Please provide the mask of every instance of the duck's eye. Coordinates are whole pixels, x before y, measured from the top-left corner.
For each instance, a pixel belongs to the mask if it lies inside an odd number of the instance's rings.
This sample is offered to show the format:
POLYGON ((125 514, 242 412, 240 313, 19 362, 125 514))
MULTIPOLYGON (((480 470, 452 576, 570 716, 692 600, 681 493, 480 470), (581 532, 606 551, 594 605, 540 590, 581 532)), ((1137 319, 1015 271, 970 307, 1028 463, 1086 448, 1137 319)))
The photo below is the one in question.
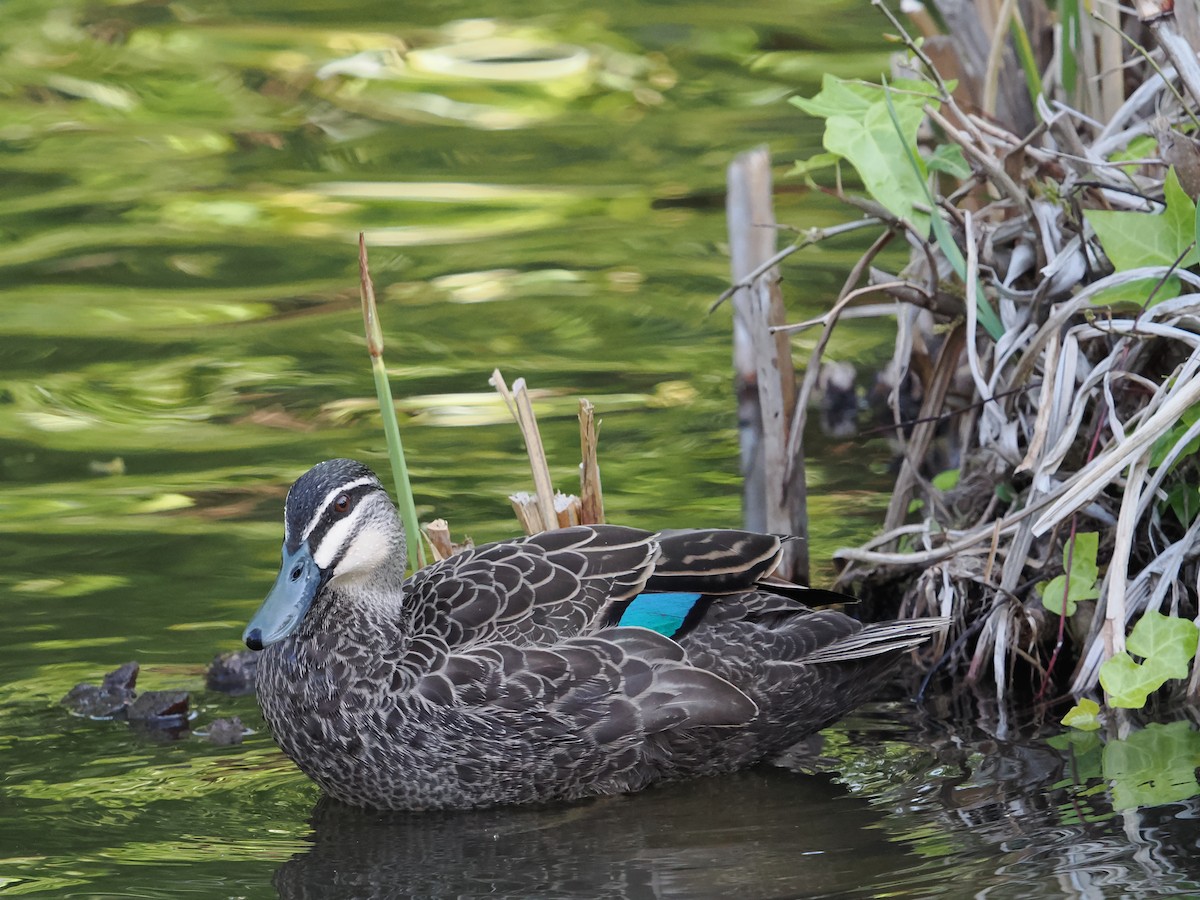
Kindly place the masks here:
POLYGON ((340 515, 345 515, 350 509, 351 504, 349 495, 344 493, 337 496, 333 503, 333 508, 334 512, 340 515))

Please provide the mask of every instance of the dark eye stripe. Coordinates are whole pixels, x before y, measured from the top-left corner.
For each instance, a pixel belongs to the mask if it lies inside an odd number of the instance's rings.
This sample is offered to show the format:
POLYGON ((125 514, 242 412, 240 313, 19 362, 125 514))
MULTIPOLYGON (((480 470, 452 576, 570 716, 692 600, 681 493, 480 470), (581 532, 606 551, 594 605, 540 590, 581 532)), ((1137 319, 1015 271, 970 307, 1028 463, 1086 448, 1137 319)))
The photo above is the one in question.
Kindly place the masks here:
POLYGON ((327 488, 319 501, 314 505, 311 500, 316 499, 306 484, 303 491, 298 488, 305 482, 303 478, 296 483, 289 492, 288 501, 285 507, 287 516, 291 515, 293 496, 300 506, 309 510, 307 519, 301 522, 305 527, 291 533, 300 533, 296 543, 307 539, 320 520, 321 515, 338 498, 346 495, 356 487, 365 486, 380 487, 378 480, 369 474, 352 481, 343 480, 339 483, 335 482, 331 488, 327 488))
MULTIPOLYGON (((320 519, 311 530, 308 537, 308 546, 314 551, 319 547, 328 531, 335 523, 345 518, 347 513, 337 513, 332 502, 322 510, 320 519)), ((351 488, 344 492, 350 502, 349 507, 350 511, 368 494, 380 490, 378 484, 365 484, 351 488)))

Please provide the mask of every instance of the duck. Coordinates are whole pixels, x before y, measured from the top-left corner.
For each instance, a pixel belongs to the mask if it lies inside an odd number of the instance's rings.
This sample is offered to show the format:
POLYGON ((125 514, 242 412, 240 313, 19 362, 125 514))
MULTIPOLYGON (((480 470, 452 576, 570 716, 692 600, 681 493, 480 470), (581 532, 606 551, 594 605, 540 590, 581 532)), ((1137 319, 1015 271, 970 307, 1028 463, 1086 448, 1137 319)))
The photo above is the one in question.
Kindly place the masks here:
POLYGON ((946 626, 943 620, 923 619, 866 625, 833 608, 812 608, 845 596, 787 583, 774 575, 786 538, 724 528, 652 532, 622 525, 574 526, 472 547, 406 576, 406 535, 395 506, 376 474, 357 460, 337 459, 320 462, 295 481, 286 496, 281 571, 243 632, 244 644, 258 653, 256 692, 263 716, 278 747, 328 795, 348 805, 380 810, 435 810, 562 802, 642 790, 651 784, 726 773, 769 759, 844 716, 871 696, 897 660, 946 626))

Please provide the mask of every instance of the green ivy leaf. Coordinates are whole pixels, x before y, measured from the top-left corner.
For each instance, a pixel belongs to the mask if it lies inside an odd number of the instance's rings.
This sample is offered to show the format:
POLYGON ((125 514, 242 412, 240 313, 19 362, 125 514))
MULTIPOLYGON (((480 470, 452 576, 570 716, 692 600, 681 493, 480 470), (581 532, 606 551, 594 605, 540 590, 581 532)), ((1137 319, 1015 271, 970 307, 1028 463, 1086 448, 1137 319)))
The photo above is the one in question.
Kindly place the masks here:
POLYGON ((1179 522, 1185 527, 1190 526, 1200 510, 1200 488, 1193 484, 1180 483, 1172 487, 1167 493, 1167 503, 1179 522))
MULTIPOLYGON (((788 101, 813 117, 826 119, 836 115, 862 116, 871 106, 882 103, 885 92, 884 86, 858 81, 848 81, 827 73, 823 78, 821 91, 812 98, 793 96, 788 101)), ((926 102, 936 102, 937 88, 930 83, 913 79, 899 79, 891 83, 891 90, 896 93, 893 99, 894 103, 922 108, 926 102)))
POLYGON ((1109 658, 1100 667, 1099 680, 1107 695, 1109 704, 1115 707, 1137 709, 1144 707, 1149 695, 1161 687, 1165 679, 1158 678, 1152 670, 1137 663, 1125 652, 1109 658))
POLYGON ((1076 612, 1078 602, 1098 598, 1098 532, 1088 532, 1075 535, 1073 553, 1069 542, 1064 548, 1063 555, 1064 570, 1069 568, 1070 576, 1069 590, 1065 573, 1038 585, 1044 607, 1053 613, 1070 617, 1076 612), (1065 613, 1064 608, 1064 591, 1068 593, 1065 599, 1065 613))
POLYGON ((851 162, 870 195, 894 215, 910 222, 923 235, 929 232, 929 214, 916 209, 916 205, 928 205, 924 163, 917 159, 921 171, 915 171, 909 160, 909 147, 915 153, 917 132, 923 119, 925 104, 938 105, 935 86, 924 82, 901 79, 889 87, 846 81, 826 73, 820 92, 812 98, 792 97, 790 102, 811 115, 826 119, 824 146, 828 152, 851 162), (895 111, 897 126, 888 107, 888 97, 895 111))
POLYGON ((936 475, 932 479, 932 485, 940 491, 945 492, 953 489, 959 483, 960 475, 960 470, 957 468, 944 471, 936 475))
MULTIPOLYGON (((1182 188, 1173 168, 1168 172, 1164 185, 1165 211, 1157 214, 1126 211, 1086 210, 1084 215, 1095 231, 1105 252, 1119 272, 1151 265, 1169 265, 1175 262, 1194 240, 1196 205, 1182 188)), ((1193 246, 1179 265, 1186 267, 1197 262, 1197 250, 1193 246)))
POLYGON ((1095 306, 1128 307, 1128 306, 1141 307, 1146 306, 1153 292, 1153 305, 1164 300, 1176 297, 1182 292, 1182 283, 1178 277, 1171 275, 1160 284, 1158 279, 1140 279, 1123 284, 1107 287, 1093 297, 1091 302, 1095 306))
MULTIPOLYGON (((907 221, 920 236, 927 237, 932 226, 937 243, 960 278, 965 278, 965 261, 941 215, 930 216, 929 209, 935 205, 927 183, 929 167, 917 152, 917 133, 922 122, 926 105, 939 106, 936 87, 923 81, 901 80, 887 86, 844 81, 828 74, 823 78, 821 91, 812 98, 792 97, 789 102, 808 113, 827 120, 823 139, 826 150, 853 164, 869 194, 896 217, 907 221)), ((987 301, 981 286, 977 285, 975 299, 980 323, 993 339, 999 339, 1004 329, 996 312, 987 301)), ((935 151, 931 159, 935 168, 963 175, 970 174, 957 147, 935 151)))
POLYGON ((961 147, 956 144, 939 144, 926 161, 929 170, 943 172, 959 179, 965 179, 970 176, 972 171, 963 154, 961 147))
POLYGON ((1177 251, 1168 262, 1173 263, 1177 257, 1187 249, 1187 254, 1180 262, 1180 267, 1189 267, 1200 261, 1200 251, 1195 245, 1195 225, 1197 214, 1197 207, 1195 202, 1183 188, 1179 180, 1176 170, 1173 166, 1168 172, 1164 184, 1164 197, 1166 208, 1162 215, 1171 232, 1175 236, 1177 251))
MULTIPOLYGON (((1157 440, 1153 444, 1150 456, 1150 466, 1155 468, 1162 464, 1171 449, 1183 435, 1200 417, 1200 406, 1192 406, 1185 410, 1181 416, 1179 421, 1157 440)), ((1200 437, 1189 442, 1176 458, 1176 463, 1195 453, 1200 447, 1200 437)))
MULTIPOLYGON (((1164 186, 1165 211, 1157 214, 1126 211, 1086 210, 1084 216, 1095 232, 1106 254, 1118 272, 1148 266, 1165 266, 1173 264, 1183 255, 1180 266, 1185 267, 1195 264, 1199 258, 1196 246, 1192 245, 1196 235, 1197 206, 1181 186, 1173 167, 1168 173, 1164 186)), ((1123 299, 1144 302, 1155 282, 1150 280, 1105 291, 1095 299, 1097 303, 1113 303, 1123 299)), ((1155 296, 1157 302, 1179 295, 1180 289, 1178 279, 1171 278, 1155 296)))
POLYGON ((1200 735, 1192 729, 1189 722, 1181 720, 1168 724, 1151 724, 1122 740, 1111 741, 1104 748, 1102 756, 1103 775, 1111 781, 1113 805, 1118 810, 1160 805, 1185 800, 1200 793, 1200 785, 1196 778, 1196 770, 1200 763, 1200 735))
POLYGON ((817 171, 835 166, 840 158, 835 153, 823 152, 814 155, 805 160, 797 160, 792 169, 786 174, 790 176, 806 177, 817 171))
POLYGON ((830 74, 824 74, 821 91, 811 99, 797 96, 789 98, 789 102, 815 118, 826 118, 841 114, 862 114, 874 103, 879 102, 881 89, 879 86, 853 81, 847 81, 830 74))
POLYGON ((1148 696, 1170 679, 1187 677, 1189 664, 1196 652, 1200 631, 1192 621, 1148 611, 1142 617, 1132 631, 1127 642, 1127 652, 1114 656, 1102 664, 1100 671, 1100 682, 1109 696, 1109 703, 1115 707, 1138 709, 1144 707, 1148 696), (1130 653, 1143 657, 1145 661, 1140 665, 1131 658, 1130 653))
POLYGON ((1195 655, 1200 632, 1194 622, 1188 619, 1164 615, 1156 611, 1147 611, 1135 626, 1126 643, 1128 652, 1145 658, 1147 665, 1152 665, 1167 678, 1187 678, 1189 664, 1195 655))
POLYGON ((1084 215, 1095 231, 1105 252, 1117 271, 1124 271, 1149 265, 1170 265, 1178 255, 1177 244, 1169 223, 1163 215, 1127 211, 1085 210, 1084 215))
POLYGON ((1088 698, 1082 698, 1062 719, 1063 725, 1085 731, 1094 731, 1100 728, 1101 724, 1099 716, 1100 708, 1097 702, 1088 698))
POLYGON ((904 144, 915 145, 916 134, 924 115, 922 109, 907 103, 897 104, 896 111, 902 134, 897 132, 885 105, 881 103, 869 107, 861 118, 841 114, 828 117, 823 141, 826 149, 851 161, 871 196, 894 215, 912 223, 922 236, 929 232, 929 215, 925 212, 918 212, 915 205, 927 203, 923 176, 913 170, 905 155, 904 144))

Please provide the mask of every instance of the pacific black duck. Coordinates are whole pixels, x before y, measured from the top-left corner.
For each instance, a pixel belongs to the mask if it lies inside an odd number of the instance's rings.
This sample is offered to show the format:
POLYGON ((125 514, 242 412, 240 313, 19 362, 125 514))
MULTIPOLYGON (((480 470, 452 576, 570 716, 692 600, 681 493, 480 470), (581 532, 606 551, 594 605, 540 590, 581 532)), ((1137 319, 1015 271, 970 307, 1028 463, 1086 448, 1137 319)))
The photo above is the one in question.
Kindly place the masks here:
POLYGON ((658 781, 733 771, 777 753, 837 719, 869 697, 889 665, 944 625, 934 619, 865 625, 835 610, 813 610, 768 580, 782 548, 778 537, 720 529, 654 533, 611 525, 573 527, 476 547, 405 577, 405 535, 394 505, 374 473, 354 460, 322 461, 293 484, 286 500, 282 567, 274 586, 243 634, 247 646, 261 652, 256 685, 261 708, 279 746, 329 794, 352 805, 398 809, 461 808, 561 800, 637 790, 658 781))

